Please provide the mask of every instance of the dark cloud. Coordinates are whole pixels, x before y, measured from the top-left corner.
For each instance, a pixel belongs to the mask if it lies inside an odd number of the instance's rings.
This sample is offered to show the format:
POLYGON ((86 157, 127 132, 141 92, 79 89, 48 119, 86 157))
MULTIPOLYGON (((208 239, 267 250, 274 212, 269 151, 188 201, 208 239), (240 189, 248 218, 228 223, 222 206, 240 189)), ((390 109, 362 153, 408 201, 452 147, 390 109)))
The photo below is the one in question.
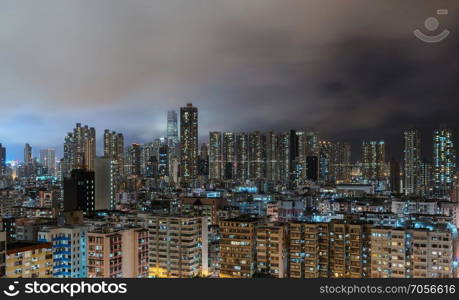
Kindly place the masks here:
POLYGON ((459 5, 456 1, 420 1, 316 0, 303 1, 277 0, 220 0, 166 1, 121 0, 25 1, 3 0, 0 16, 0 141, 11 149, 9 158, 21 158, 22 143, 28 142, 37 148, 52 146, 60 148, 65 134, 78 122, 96 126, 99 137, 103 129, 108 128, 123 132, 129 142, 147 142, 164 134, 167 109, 177 108, 191 101, 200 109, 200 133, 204 139, 209 130, 287 130, 291 128, 319 130, 324 138, 351 141, 358 157, 358 145, 362 139, 386 139, 390 146, 390 155, 400 156, 401 130, 414 126, 421 129, 428 145, 431 139, 430 132, 441 123, 446 123, 459 132, 459 125, 456 119, 458 92, 457 82, 459 66, 457 51, 459 47, 457 16, 459 5), (416 39, 411 32, 423 26, 424 19, 435 14, 437 8, 449 8, 449 16, 441 16, 441 25, 453 32, 448 39, 438 44, 426 44, 416 39))

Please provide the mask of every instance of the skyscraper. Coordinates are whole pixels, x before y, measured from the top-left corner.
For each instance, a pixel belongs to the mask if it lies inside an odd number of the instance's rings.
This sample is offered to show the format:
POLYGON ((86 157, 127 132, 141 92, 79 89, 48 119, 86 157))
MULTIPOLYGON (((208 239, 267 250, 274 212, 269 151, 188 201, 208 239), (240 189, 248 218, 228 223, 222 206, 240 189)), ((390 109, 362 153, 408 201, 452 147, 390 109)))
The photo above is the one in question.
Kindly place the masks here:
POLYGON ((166 134, 168 146, 173 148, 177 147, 179 143, 178 128, 177 112, 175 110, 171 110, 167 112, 167 132, 166 134))
MULTIPOLYGON (((279 177, 278 179, 285 183, 289 182, 290 178, 291 162, 291 156, 290 154, 291 150, 290 145, 291 147, 291 137, 290 132, 286 132, 278 135, 278 143, 276 149, 278 155, 278 159, 279 177)), ((271 143, 270 147, 272 148, 273 146, 271 143)))
POLYGON ((420 165, 419 178, 418 182, 419 186, 418 185, 419 192, 421 196, 428 196, 432 194, 433 182, 433 165, 425 162, 422 162, 420 165))
POLYGON ((302 169, 303 176, 309 180, 313 180, 314 181, 318 180, 319 172, 319 160, 320 150, 318 132, 306 132, 301 136, 299 136, 299 146, 299 162, 300 166, 306 166, 306 170, 302 169), (307 170, 309 165, 313 170, 307 170))
POLYGON ((394 193, 400 193, 401 185, 400 166, 399 162, 393 159, 391 159, 390 164, 390 180, 389 180, 391 191, 394 193))
POLYGON ((2 146, 1 142, 0 144, 0 176, 4 174, 4 172, 6 165, 6 148, 2 146))
POLYGON ((239 180, 244 180, 248 179, 249 175, 249 134, 241 132, 236 135, 236 178, 239 180))
POLYGON ((33 162, 32 153, 32 148, 27 142, 24 147, 24 156, 23 175, 26 177, 30 177, 35 175, 35 166, 33 162))
POLYGON ((180 174, 182 182, 188 182, 196 179, 197 177, 198 144, 198 109, 191 104, 193 103, 188 103, 187 106, 180 109, 180 155, 180 174))
POLYGON ((198 175, 201 176, 208 178, 209 174, 209 154, 208 145, 204 142, 201 146, 198 161, 198 175))
POLYGON ((280 164, 279 159, 280 159, 279 135, 273 131, 266 133, 266 179, 277 182, 280 178, 280 164))
POLYGON ((404 182, 403 187, 405 195, 418 194, 418 190, 419 170, 421 161, 420 160, 421 155, 420 154, 421 149, 420 144, 420 138, 419 133, 416 129, 412 129, 404 132, 404 182))
POLYGON ((68 177, 73 169, 84 169, 93 171, 95 165, 96 143, 95 130, 92 126, 90 129, 87 125, 83 126, 79 123, 77 123, 73 131, 66 136, 64 143, 64 156, 62 162, 62 174, 64 177, 68 177))
POLYGON ((366 181, 381 181, 385 179, 385 145, 384 141, 364 141, 362 144, 362 170, 363 176, 366 181))
POLYGON ((223 138, 222 157, 223 165, 222 170, 224 179, 229 180, 234 179, 235 175, 235 166, 236 156, 235 149, 236 151, 235 144, 235 133, 229 132, 223 132, 223 138))
POLYGON ((350 183, 351 161, 351 145, 348 143, 338 142, 335 144, 336 148, 336 152, 333 164, 334 173, 336 182, 341 183, 350 183))
POLYGON ((27 165, 32 164, 32 148, 27 142, 24 147, 24 164, 27 165))
POLYGON ((158 156, 160 147, 164 145, 168 146, 167 145, 165 140, 163 139, 157 139, 152 143, 150 143, 141 145, 140 150, 141 151, 140 156, 140 174, 142 175, 146 175, 150 162, 152 162, 152 157, 155 157, 155 160, 158 161, 158 156))
POLYGON ((162 177, 169 176, 169 146, 167 145, 163 145, 159 148, 158 153, 158 175, 162 177))
POLYGON ((47 170, 47 174, 50 175, 54 176, 56 172, 56 166, 55 149, 47 148, 49 149, 41 149, 40 152, 40 162, 47 170))
POLYGON ((317 156, 307 156, 306 159, 306 178, 307 180, 316 181, 319 179, 319 160, 317 156))
POLYGON ((141 174, 141 145, 139 144, 134 143, 127 147, 125 151, 125 172, 127 175, 131 175, 140 176, 141 174))
POLYGON ((117 169, 120 175, 123 174, 124 158, 124 138, 123 134, 112 131, 106 129, 104 132, 104 157, 111 159, 117 166, 117 169))
POLYGON ((319 144, 320 151, 319 158, 319 177, 322 182, 329 183, 333 183, 335 180, 333 165, 335 160, 335 156, 336 152, 334 143, 327 141, 320 141, 319 144))
POLYGON ((209 180, 220 180, 222 177, 222 136, 221 132, 210 132, 209 135, 209 180))
POLYGON ((305 135, 305 139, 306 147, 305 145, 307 156, 319 156, 320 147, 319 146, 319 141, 318 132, 306 132, 305 135))
POLYGON ((259 131, 256 131, 249 134, 249 179, 266 179, 266 135, 259 131))
POLYGON ((456 165, 456 156, 453 139, 453 133, 451 129, 442 128, 434 131, 433 144, 433 157, 434 163, 433 167, 434 195, 439 197, 443 197, 450 194, 453 185, 456 165))

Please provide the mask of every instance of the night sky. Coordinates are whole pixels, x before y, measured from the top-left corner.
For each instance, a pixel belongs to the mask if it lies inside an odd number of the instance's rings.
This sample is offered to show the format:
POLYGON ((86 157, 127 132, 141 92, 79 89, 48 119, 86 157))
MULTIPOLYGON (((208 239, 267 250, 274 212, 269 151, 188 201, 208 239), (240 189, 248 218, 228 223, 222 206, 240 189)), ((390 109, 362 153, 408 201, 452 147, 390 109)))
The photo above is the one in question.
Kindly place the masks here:
POLYGON ((322 139, 352 142, 354 159, 359 157, 361 140, 387 140, 389 157, 401 158, 402 131, 413 126, 422 131, 425 158, 431 158, 432 130, 444 123, 459 133, 459 1, 379 0, 167 0, 67 0, 0 0, 0 142, 7 147, 8 159, 22 159, 23 143, 30 142, 36 155, 40 148, 55 147, 61 155, 64 136, 79 122, 96 127, 100 151, 102 133, 105 128, 122 132, 126 138, 126 144, 134 142, 144 143, 165 135, 167 109, 178 109, 189 101, 199 108, 200 124, 199 130, 204 142, 210 130, 233 131, 270 130, 283 131, 292 128, 319 131, 322 139), (426 17, 436 16, 441 24, 432 34, 437 34, 446 28, 452 32, 448 38, 437 44, 424 43, 414 37, 413 31, 418 28, 427 34, 424 24, 426 17), (448 16, 437 16, 437 9, 449 9, 448 16))

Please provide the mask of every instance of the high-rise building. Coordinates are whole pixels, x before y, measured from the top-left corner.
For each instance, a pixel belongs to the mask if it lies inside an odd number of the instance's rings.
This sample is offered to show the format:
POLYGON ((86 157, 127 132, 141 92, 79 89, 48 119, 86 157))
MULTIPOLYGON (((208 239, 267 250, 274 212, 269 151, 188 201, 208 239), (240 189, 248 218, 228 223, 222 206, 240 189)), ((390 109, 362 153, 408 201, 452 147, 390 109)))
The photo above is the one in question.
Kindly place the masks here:
MULTIPOLYGON (((158 169, 159 171, 159 166, 157 157, 155 156, 151 156, 149 160, 148 160, 146 164, 144 177, 146 178, 155 179, 159 177, 157 176, 167 176, 165 175, 160 175, 158 169)), ((166 170, 162 169, 162 173, 163 172, 166 170)))
POLYGON ((290 130, 289 133, 289 181, 292 181, 298 179, 298 162, 300 155, 299 151, 302 149, 299 144, 300 141, 299 134, 296 130, 290 130))
POLYGON ((296 131, 297 147, 297 156, 295 164, 295 174, 296 180, 300 181, 300 182, 305 180, 306 178, 306 165, 307 149, 306 132, 304 131, 296 131))
POLYGON ((322 182, 327 183, 335 183, 334 164, 335 160, 336 152, 335 144, 329 141, 319 141, 319 178, 322 182))
POLYGON ((249 178, 257 180, 258 179, 266 179, 266 135, 259 131, 256 131, 249 134, 249 178))
POLYGON ((209 174, 209 148, 207 144, 203 143, 201 146, 198 161, 198 175, 201 176, 208 178, 209 174))
POLYGON ((3 147, 1 143, 0 144, 0 176, 4 174, 5 173, 6 163, 6 147, 3 147))
POLYGON ((385 159, 385 145, 384 141, 364 141, 362 144, 362 172, 363 178, 367 181, 371 182, 382 181, 386 179, 385 170, 386 166, 385 159))
POLYGON ((51 242, 53 246, 52 248, 53 262, 53 278, 87 278, 87 228, 83 226, 64 226, 62 227, 43 227, 38 233, 38 240, 42 242, 51 242))
POLYGON ((320 147, 319 144, 319 136, 318 132, 314 132, 312 131, 310 132, 305 132, 304 135, 305 137, 304 142, 306 143, 305 148, 307 157, 308 156, 319 156, 320 147))
POLYGON ((392 192, 395 193, 401 193, 401 179, 400 172, 401 174, 400 166, 399 162, 392 159, 390 162, 390 187, 392 192))
POLYGON ((175 110, 171 110, 167 112, 167 131, 166 135, 168 147, 175 148, 179 145, 178 126, 178 122, 177 113, 175 110))
POLYGON ((255 272, 257 267, 256 262, 256 227, 258 220, 242 216, 241 217, 230 219, 220 221, 220 254, 221 258, 220 263, 220 277, 227 278, 251 278, 255 272))
POLYGON ((165 144, 160 147, 158 151, 158 174, 160 177, 164 177, 169 176, 169 146, 165 144))
MULTIPOLYGON (((278 135, 277 151, 279 173, 278 178, 281 182, 286 183, 290 181, 292 157, 291 152, 292 141, 292 136, 289 131, 278 135)), ((274 147, 271 144, 270 147, 274 147)))
POLYGON ((41 149, 40 152, 40 162, 42 165, 46 170, 48 175, 54 176, 56 173, 56 160, 55 149, 47 148, 49 149, 41 149))
POLYGON ((104 132, 104 157, 111 159, 117 166, 118 174, 122 175, 124 171, 124 138, 123 134, 112 131, 106 129, 104 132))
POLYGON ((89 128, 87 125, 83 126, 79 123, 77 123, 74 131, 66 136, 64 144, 64 156, 62 160, 62 177, 68 177, 73 169, 85 169, 93 172, 95 166, 96 146, 96 135, 94 127, 89 128))
POLYGON ((125 166, 125 174, 128 175, 140 176, 141 174, 141 162, 142 148, 140 144, 138 144, 134 143, 127 147, 125 151, 125 160, 124 158, 125 166))
POLYGON ((420 163, 419 171, 418 186, 419 194, 422 196, 428 196, 432 194, 433 188, 433 168, 432 164, 424 162, 420 163))
POLYGON ((24 147, 24 157, 23 172, 23 176, 28 177, 34 176, 35 174, 35 166, 34 161, 32 155, 32 148, 27 142, 24 147))
POLYGON ((319 159, 320 153, 319 136, 318 132, 310 131, 306 132, 298 132, 298 168, 299 166, 298 172, 301 172, 301 178, 310 180, 317 181, 319 177, 319 159), (308 170, 308 164, 312 169, 308 170))
MULTIPOLYGON (((281 148, 279 144, 280 143, 278 134, 272 131, 266 134, 266 179, 276 182, 280 180, 281 175, 281 165, 280 156, 279 152, 287 149, 279 149, 281 148)), ((286 155, 281 156, 286 159, 286 155)), ((288 148, 287 150, 287 157, 288 155, 288 148)), ((285 167, 285 163, 283 166, 285 167)))
POLYGON ((117 165, 115 161, 109 158, 105 157, 96 157, 95 162, 95 210, 114 210, 116 206, 115 200, 115 196, 116 188, 114 179, 116 175, 117 169, 117 165))
POLYGON ((32 156, 32 148, 27 142, 24 147, 24 164, 27 165, 32 164, 33 161, 32 156))
POLYGON ((330 261, 329 254, 330 232, 328 223, 292 223, 289 227, 289 277, 294 278, 328 278, 330 273, 329 268, 330 261))
POLYGON ((148 230, 141 228, 123 228, 103 227, 88 231, 87 248, 87 258, 88 278, 143 278, 147 277, 148 271, 148 230))
POLYGON ((164 278, 191 278, 200 275, 206 275, 208 263, 207 258, 208 239, 207 228, 207 221, 205 217, 171 216, 149 216, 147 222, 149 233, 149 277, 164 278))
POLYGON ((403 165, 404 182, 403 187, 405 195, 409 195, 418 194, 418 189, 419 171, 421 160, 421 145, 419 132, 415 129, 411 129, 404 132, 404 167, 403 165))
POLYGON ((385 227, 371 228, 371 278, 450 278, 455 276, 454 263, 454 239, 451 232, 447 230, 409 229, 385 227))
POLYGON ((283 278, 287 277, 288 256, 287 245, 287 228, 285 224, 269 223, 260 225, 256 229, 256 254, 257 272, 269 275, 278 278, 283 278))
POLYGON ((157 161, 158 157, 159 148, 165 145, 167 146, 165 139, 154 139, 156 140, 152 143, 150 143, 144 144, 140 146, 140 175, 145 176, 147 172, 147 165, 148 165, 154 156, 157 161))
POLYGON ((334 161, 332 164, 333 172, 337 183, 350 183, 351 163, 351 144, 343 142, 338 142, 335 144, 336 150, 334 161))
POLYGON ((314 181, 318 181, 319 177, 319 160, 317 156, 307 156, 306 159, 306 179, 309 180, 314 181))
POLYGON ((241 132, 236 135, 236 178, 239 180, 245 180, 249 178, 249 134, 241 132))
POLYGON ((222 132, 210 132, 209 135, 209 180, 221 180, 222 178, 222 132))
POLYGON ((193 103, 188 103, 186 107, 182 107, 180 111, 180 174, 182 182, 188 182, 196 179, 197 177, 198 144, 198 109, 191 104, 193 103))
POLYGON ((442 197, 449 195, 453 185, 456 165, 456 154, 454 146, 452 130, 444 128, 442 129, 438 129, 434 131, 433 144, 433 162, 434 160, 433 169, 433 191, 435 196, 442 197))
POLYGON ((223 135, 222 159, 222 166, 223 178, 226 180, 230 180, 235 178, 236 172, 236 134, 232 132, 224 132, 223 135))
POLYGON ((95 210, 95 180, 94 171, 89 171, 82 169, 73 169, 71 173, 70 177, 64 179, 64 211, 80 210, 87 214, 92 214, 95 210))
POLYGON ((370 267, 370 225, 362 223, 350 223, 343 221, 334 221, 329 223, 292 223, 289 230, 290 250, 289 275, 293 278, 360 278, 369 277, 370 267))

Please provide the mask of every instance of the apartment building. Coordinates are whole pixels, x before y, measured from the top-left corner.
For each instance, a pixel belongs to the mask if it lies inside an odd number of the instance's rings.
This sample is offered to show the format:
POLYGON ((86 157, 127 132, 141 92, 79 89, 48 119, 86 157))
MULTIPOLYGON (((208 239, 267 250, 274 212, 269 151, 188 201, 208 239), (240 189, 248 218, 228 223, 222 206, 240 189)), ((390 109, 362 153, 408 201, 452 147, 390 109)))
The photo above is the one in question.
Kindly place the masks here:
POLYGON ((328 223, 291 223, 289 227, 289 257, 289 277, 294 278, 325 278, 329 277, 329 245, 330 241, 329 236, 330 235, 328 223))
POLYGON ((52 252, 52 243, 47 243, 27 241, 21 241, 17 242, 12 242, 7 244, 6 259, 6 278, 52 278, 53 259, 52 252))
POLYGON ((189 278, 202 275, 207 277, 208 273, 208 244, 207 217, 195 217, 164 215, 149 216, 148 222, 149 240, 149 277, 162 278, 189 278))
POLYGON ((342 221, 333 221, 328 223, 291 223, 289 229, 289 239, 290 243, 289 252, 289 276, 293 278, 363 278, 369 276, 370 264, 370 224, 342 221))
POLYGON ((241 216, 236 218, 220 221, 220 254, 221 258, 220 263, 220 277, 227 278, 251 278, 257 269, 256 258, 257 254, 256 243, 256 226, 259 220, 243 216, 241 216))
POLYGON ((146 277, 148 270, 148 230, 141 228, 123 228, 103 227, 89 231, 87 243, 88 244, 87 265, 89 278, 133 278, 146 277))
POLYGON ((371 262, 370 251, 371 229, 371 225, 361 223, 355 224, 344 222, 331 222, 330 241, 330 277, 339 278, 364 278, 370 276, 370 268, 371 262))
POLYGON ((277 223, 269 223, 261 225, 256 228, 256 260, 257 272, 269 275, 278 278, 283 278, 287 276, 287 239, 287 227, 285 224, 277 223))
POLYGON ((371 234, 372 253, 371 258, 371 277, 378 278, 447 278, 454 277, 456 271, 454 265, 454 239, 451 232, 447 229, 433 228, 406 229, 400 228, 379 227, 372 229, 371 234))
POLYGON ((42 242, 50 242, 54 245, 52 247, 53 261, 53 277, 58 278, 87 278, 87 228, 83 226, 66 226, 64 227, 43 227, 38 233, 38 240, 42 242))
POLYGON ((371 263, 371 278, 404 278, 409 277, 409 269, 406 268, 408 259, 406 247, 407 242, 404 229, 384 228, 373 228, 371 232, 371 242, 372 246, 371 263))

